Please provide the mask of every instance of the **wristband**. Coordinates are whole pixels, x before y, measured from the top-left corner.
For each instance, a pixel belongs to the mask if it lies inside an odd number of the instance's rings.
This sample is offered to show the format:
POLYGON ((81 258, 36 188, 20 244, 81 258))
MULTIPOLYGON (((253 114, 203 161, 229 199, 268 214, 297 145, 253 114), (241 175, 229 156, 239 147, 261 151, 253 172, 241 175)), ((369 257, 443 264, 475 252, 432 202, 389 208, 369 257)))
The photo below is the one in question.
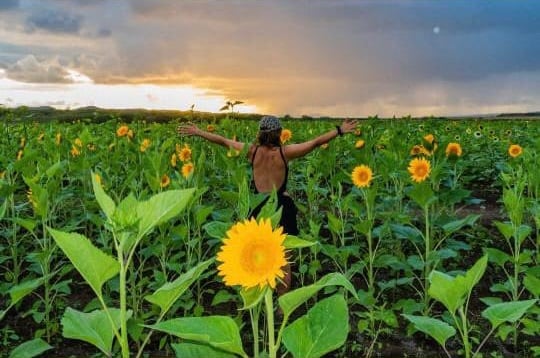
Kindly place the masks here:
POLYGON ((343 132, 340 126, 338 126, 340 125, 336 126, 337 133, 339 136, 343 136, 344 133, 343 132))

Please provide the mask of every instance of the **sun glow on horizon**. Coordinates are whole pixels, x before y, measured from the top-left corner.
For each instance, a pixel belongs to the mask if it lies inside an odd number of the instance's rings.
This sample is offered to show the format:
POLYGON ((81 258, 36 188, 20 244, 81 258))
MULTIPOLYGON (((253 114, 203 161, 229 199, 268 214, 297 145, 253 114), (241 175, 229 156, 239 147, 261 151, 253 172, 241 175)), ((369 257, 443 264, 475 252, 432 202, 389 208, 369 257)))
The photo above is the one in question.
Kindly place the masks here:
MULTIPOLYGON (((186 85, 173 85, 131 84, 97 84, 90 78, 85 75, 74 70, 69 70, 65 78, 71 83, 29 83, 21 82, 7 78, 5 70, 0 69, 0 104, 8 107, 25 106, 49 106, 59 109, 69 109, 88 106, 94 106, 102 108, 119 109, 134 108, 164 110, 189 110, 193 104, 195 110, 211 112, 218 112, 229 99, 224 96, 212 94, 217 91, 186 85)), ((242 105, 234 106, 235 111, 242 113, 258 113, 258 108, 254 105, 242 105)))

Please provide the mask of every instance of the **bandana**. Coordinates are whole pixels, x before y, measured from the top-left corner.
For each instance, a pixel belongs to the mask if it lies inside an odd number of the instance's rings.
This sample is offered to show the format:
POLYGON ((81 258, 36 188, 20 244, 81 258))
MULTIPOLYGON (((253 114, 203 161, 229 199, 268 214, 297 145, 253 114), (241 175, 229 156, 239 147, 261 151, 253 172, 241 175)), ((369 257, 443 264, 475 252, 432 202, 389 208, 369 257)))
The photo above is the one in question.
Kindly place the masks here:
POLYGON ((278 118, 274 116, 263 116, 260 121, 259 126, 259 130, 262 131, 272 131, 276 130, 281 129, 281 124, 278 118))

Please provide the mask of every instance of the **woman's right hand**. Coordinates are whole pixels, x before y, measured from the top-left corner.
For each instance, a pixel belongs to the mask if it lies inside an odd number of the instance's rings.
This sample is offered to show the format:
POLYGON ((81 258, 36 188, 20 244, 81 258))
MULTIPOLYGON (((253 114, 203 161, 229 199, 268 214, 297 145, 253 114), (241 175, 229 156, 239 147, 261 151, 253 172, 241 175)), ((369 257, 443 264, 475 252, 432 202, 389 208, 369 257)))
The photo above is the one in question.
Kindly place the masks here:
POLYGON ((200 130, 198 127, 190 123, 186 124, 182 124, 176 127, 177 134, 182 135, 187 135, 189 136, 198 135, 200 130))

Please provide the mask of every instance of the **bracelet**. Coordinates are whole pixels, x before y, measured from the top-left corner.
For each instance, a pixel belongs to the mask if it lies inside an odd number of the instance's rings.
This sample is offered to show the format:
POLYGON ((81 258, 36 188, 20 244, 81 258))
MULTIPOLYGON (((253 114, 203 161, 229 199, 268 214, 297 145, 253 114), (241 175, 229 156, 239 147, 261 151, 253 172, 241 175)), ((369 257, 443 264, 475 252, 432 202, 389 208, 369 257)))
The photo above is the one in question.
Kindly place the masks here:
POLYGON ((337 133, 339 136, 343 136, 344 133, 343 132, 340 126, 338 124, 336 127, 337 133))

